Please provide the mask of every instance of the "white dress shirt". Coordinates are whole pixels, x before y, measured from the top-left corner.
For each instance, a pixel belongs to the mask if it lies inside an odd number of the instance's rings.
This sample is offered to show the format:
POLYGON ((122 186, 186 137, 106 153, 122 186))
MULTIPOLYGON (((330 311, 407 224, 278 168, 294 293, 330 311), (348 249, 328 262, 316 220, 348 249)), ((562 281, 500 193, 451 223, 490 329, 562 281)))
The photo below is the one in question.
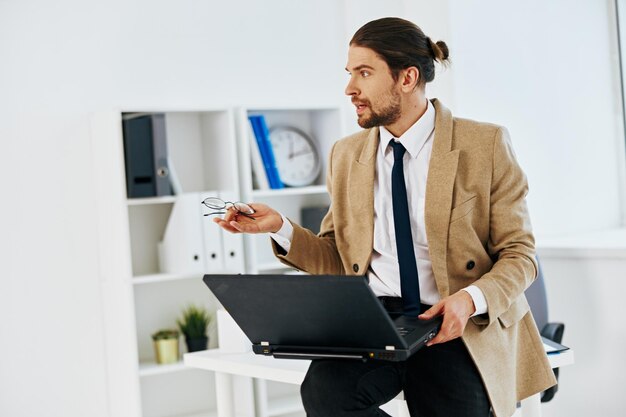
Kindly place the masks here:
MULTIPOLYGON (((367 273, 370 285, 376 296, 384 296, 401 297, 401 288, 396 246, 391 187, 391 173, 394 162, 393 150, 389 145, 390 140, 395 139, 403 145, 406 150, 403 161, 404 174, 408 200, 413 243, 417 265, 421 300, 423 304, 434 305, 440 300, 435 281, 428 249, 424 215, 427 178, 434 136, 435 118, 435 108, 428 100, 428 108, 421 118, 400 137, 396 139, 385 127, 380 127, 380 139, 376 157, 376 173, 374 188, 374 242, 371 262, 367 273)), ((269 234, 285 251, 289 252, 293 227, 283 215, 283 226, 278 232, 269 234)), ((470 286, 464 289, 472 298, 477 311, 473 315, 487 313, 487 304, 483 293, 477 286, 470 286)))

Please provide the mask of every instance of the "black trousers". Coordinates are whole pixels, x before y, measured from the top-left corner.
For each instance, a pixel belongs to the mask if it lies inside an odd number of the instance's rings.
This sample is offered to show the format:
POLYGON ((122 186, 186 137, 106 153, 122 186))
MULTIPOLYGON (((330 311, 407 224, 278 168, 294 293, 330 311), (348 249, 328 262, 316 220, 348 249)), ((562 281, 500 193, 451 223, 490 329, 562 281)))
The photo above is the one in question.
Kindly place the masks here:
MULTIPOLYGON (((352 360, 331 359, 313 360, 301 388, 302 400, 308 417, 374 417, 389 416, 378 407, 393 399, 402 390, 412 417, 488 417, 490 413, 490 404, 481 378, 461 339, 456 339, 445 343, 423 348, 405 362, 370 361, 365 362, 352 360)), ((391 303, 382 303, 389 309, 391 303)))

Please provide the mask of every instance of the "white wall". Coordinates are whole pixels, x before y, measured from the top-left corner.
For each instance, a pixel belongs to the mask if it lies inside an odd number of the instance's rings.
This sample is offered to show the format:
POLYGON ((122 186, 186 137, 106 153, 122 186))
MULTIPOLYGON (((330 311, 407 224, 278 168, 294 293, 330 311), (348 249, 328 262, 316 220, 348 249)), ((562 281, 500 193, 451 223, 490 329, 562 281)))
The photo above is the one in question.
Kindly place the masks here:
POLYGON ((554 235, 615 227, 621 223, 620 203, 623 193, 619 175, 624 159, 617 66, 617 39, 610 11, 612 1, 589 0, 576 2, 561 0, 548 2, 537 0, 521 2, 505 2, 494 0, 451 1, 452 57, 454 64, 456 111, 464 116, 501 124, 509 128, 518 157, 528 176, 530 185, 529 204, 536 233, 540 235, 554 235))
POLYGON ((250 0, 235 2, 142 0, 101 2, 81 0, 42 1, 0 0, 0 148, 5 160, 0 169, 4 181, 0 211, 0 335, 0 416, 108 416, 96 251, 88 117, 93 111, 115 107, 205 107, 242 104, 255 106, 342 103, 351 111, 343 95, 346 45, 353 31, 368 19, 394 14, 412 19, 432 37, 449 43, 453 64, 429 90, 431 96, 441 97, 457 115, 505 124, 510 129, 518 156, 529 176, 531 209, 536 230, 544 235, 617 226, 620 217, 618 167, 624 156, 617 144, 622 139, 616 101, 608 1, 557 2, 440 1, 333 1, 250 0))

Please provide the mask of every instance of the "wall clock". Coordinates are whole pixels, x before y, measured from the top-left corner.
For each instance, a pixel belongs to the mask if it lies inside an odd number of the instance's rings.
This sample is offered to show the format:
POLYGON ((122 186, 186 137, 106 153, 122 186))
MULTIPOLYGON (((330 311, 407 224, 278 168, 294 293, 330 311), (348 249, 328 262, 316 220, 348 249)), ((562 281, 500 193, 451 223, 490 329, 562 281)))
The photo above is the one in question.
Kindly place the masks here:
POLYGON ((296 187, 310 185, 317 179, 321 170, 321 159, 315 142, 310 136, 296 128, 287 126, 278 126, 270 129, 270 140, 273 148, 275 160, 281 181, 286 185, 296 187))

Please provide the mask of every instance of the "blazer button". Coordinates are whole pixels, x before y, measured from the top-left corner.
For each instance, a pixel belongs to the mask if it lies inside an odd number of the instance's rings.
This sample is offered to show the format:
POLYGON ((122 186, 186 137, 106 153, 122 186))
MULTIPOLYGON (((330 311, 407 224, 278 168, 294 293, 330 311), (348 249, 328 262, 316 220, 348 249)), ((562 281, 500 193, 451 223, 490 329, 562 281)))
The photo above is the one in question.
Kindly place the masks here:
POLYGON ((472 270, 475 266, 475 262, 472 260, 470 260, 467 264, 466 266, 467 270, 472 270))
POLYGON ((359 268, 358 264, 353 264, 353 270, 356 274, 359 270, 359 268))

